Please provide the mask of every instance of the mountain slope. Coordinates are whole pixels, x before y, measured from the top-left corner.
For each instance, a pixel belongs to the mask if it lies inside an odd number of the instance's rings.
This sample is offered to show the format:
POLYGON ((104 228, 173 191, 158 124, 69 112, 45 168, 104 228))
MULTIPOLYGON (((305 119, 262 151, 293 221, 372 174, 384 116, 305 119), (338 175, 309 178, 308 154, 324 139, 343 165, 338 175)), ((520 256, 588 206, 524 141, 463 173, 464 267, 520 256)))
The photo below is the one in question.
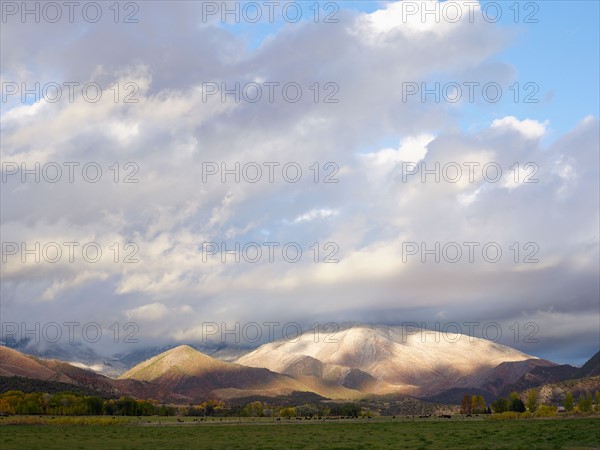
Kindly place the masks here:
MULTIPOLYGON (((591 393, 593 395, 595 391, 600 391, 600 376, 593 376, 576 379, 571 379, 553 383, 544 384, 537 387, 535 389, 538 393, 540 403, 549 403, 557 405, 561 403, 566 393, 571 392, 576 400, 581 396, 591 393)), ((526 400, 527 396, 528 390, 521 392, 521 398, 526 400)))
POLYGON ((97 373, 112 377, 116 376, 126 370, 125 366, 119 362, 98 354, 91 348, 79 342, 59 343, 50 344, 43 341, 39 341, 28 339, 17 340, 10 338, 0 342, 0 344, 24 354, 32 356, 46 360, 50 359, 59 360, 81 368, 92 370, 97 373))
POLYGON ((200 376, 206 373, 221 370, 228 370, 230 365, 210 357, 186 345, 182 345, 162 353, 138 364, 121 375, 119 379, 128 379, 130 378, 147 381, 152 381, 161 378, 174 378, 186 376, 200 376))
POLYGON ((0 376, 17 376, 50 381, 60 381, 65 382, 69 381, 66 377, 62 377, 55 371, 48 368, 40 361, 32 357, 23 354, 15 350, 0 345, 0 376))
POLYGON ((540 369, 544 370, 553 369, 556 365, 549 361, 536 358, 519 361, 510 361, 501 363, 497 366, 468 376, 456 381, 457 387, 471 387, 475 386, 479 388, 487 391, 495 395, 499 395, 503 393, 508 389, 510 394, 513 389, 511 385, 534 370, 540 369))
MULTIPOLYGON (((109 377, 115 378, 134 366, 154 356, 176 347, 181 344, 171 344, 160 346, 138 347, 128 351, 110 355, 100 355, 92 348, 80 342, 58 343, 51 344, 30 339, 15 339, 10 337, 0 341, 0 346, 4 346, 34 357, 45 359, 53 359, 66 362, 74 366, 93 371, 109 377)), ((254 349, 246 346, 223 343, 208 343, 191 343, 191 347, 214 358, 230 362, 254 349)))
POLYGON ((205 399, 211 396, 226 398, 254 395, 282 395, 297 391, 313 392, 327 397, 342 398, 357 397, 358 392, 329 385, 316 377, 303 379, 307 384, 290 376, 274 372, 264 368, 246 367, 238 364, 221 361, 206 355, 186 345, 182 345, 142 362, 120 376, 119 380, 134 380, 151 382, 155 385, 192 399, 205 399))
POLYGON ((566 380, 575 378, 578 370, 577 368, 569 365, 558 365, 556 366, 541 366, 535 367, 530 371, 524 374, 517 380, 511 384, 507 385, 501 390, 500 395, 505 396, 509 395, 512 392, 520 392, 530 388, 539 386, 550 383, 557 383, 566 380))
POLYGON ((414 332, 401 327, 357 325, 349 327, 337 333, 334 337, 338 342, 314 342, 313 334, 305 334, 294 342, 279 341, 266 344, 236 360, 240 364, 255 367, 263 367, 285 374, 310 357, 311 364, 304 363, 310 373, 321 370, 325 379, 335 379, 335 374, 350 369, 357 369, 385 384, 381 388, 383 392, 394 392, 416 395, 432 395, 454 387, 462 387, 468 382, 473 383, 472 388, 490 381, 489 377, 500 364, 510 362, 524 362, 521 369, 508 368, 505 375, 515 380, 530 366, 537 364, 553 364, 525 354, 514 349, 485 340, 457 334, 447 334, 426 330, 414 332), (321 369, 313 360, 322 363, 321 369))
POLYGON ((90 370, 80 368, 58 360, 37 358, 0 345, 0 376, 9 377, 14 376, 46 381, 65 383, 75 385, 115 396, 123 393, 119 388, 119 383, 115 383, 112 379, 96 373, 90 370))
POLYGON ((579 378, 592 377, 600 375, 600 351, 593 356, 578 370, 573 378, 579 378))
POLYGON ((600 351, 593 356, 580 368, 569 365, 554 365, 548 366, 540 365, 525 373, 517 380, 512 383, 507 385, 501 390, 500 394, 505 396, 514 391, 519 392, 545 385, 553 384, 587 378, 600 376, 600 351))

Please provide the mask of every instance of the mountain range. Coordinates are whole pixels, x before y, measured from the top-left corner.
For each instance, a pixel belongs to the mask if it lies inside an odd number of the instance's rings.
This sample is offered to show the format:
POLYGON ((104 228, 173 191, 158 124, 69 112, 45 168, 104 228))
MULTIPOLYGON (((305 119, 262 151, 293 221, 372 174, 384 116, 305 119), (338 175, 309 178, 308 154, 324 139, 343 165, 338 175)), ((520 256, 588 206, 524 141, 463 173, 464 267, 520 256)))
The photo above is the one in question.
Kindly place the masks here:
POLYGON ((234 358, 236 351, 222 352, 229 360, 218 359, 187 345, 169 348, 135 365, 118 376, 109 377, 59 360, 31 356, 5 346, 0 346, 0 377, 16 377, 68 384, 96 391, 105 396, 131 395, 137 397, 181 404, 214 398, 227 399, 247 397, 288 395, 294 392, 307 392, 331 399, 356 399, 368 396, 412 396, 445 403, 457 403, 464 393, 481 394, 488 400, 507 393, 577 378, 593 377, 589 383, 600 386, 600 351, 581 368, 556 364, 486 340, 463 335, 452 335, 433 332, 409 334, 403 327, 355 325, 341 330, 333 340, 316 342, 313 334, 304 334, 293 340, 268 343, 234 358))
MULTIPOLYGON (((172 344, 134 349, 130 351, 121 352, 108 356, 99 354, 92 348, 76 341, 67 343, 60 342, 49 344, 38 340, 26 339, 17 340, 11 337, 3 341, 0 340, 0 346, 5 346, 19 351, 19 352, 45 359, 56 359, 67 362, 81 368, 86 368, 110 377, 116 378, 123 373, 137 364, 166 351, 176 347, 181 344, 172 344)), ((190 346, 203 353, 225 361, 231 361, 252 350, 252 348, 224 343, 214 343, 209 342, 201 344, 191 343, 190 346)))
POLYGON ((487 340, 461 335, 452 335, 432 331, 410 334, 402 327, 378 326, 356 326, 341 331, 336 335, 337 343, 325 342, 314 342, 312 335, 304 334, 295 342, 278 341, 264 345, 238 359, 237 363, 254 367, 264 367, 277 372, 297 376, 313 376, 332 381, 350 388, 357 388, 362 392, 381 394, 393 392, 418 396, 431 395, 455 387, 486 387, 496 393, 495 381, 499 378, 505 383, 512 383, 535 366, 550 366, 555 364, 487 340))

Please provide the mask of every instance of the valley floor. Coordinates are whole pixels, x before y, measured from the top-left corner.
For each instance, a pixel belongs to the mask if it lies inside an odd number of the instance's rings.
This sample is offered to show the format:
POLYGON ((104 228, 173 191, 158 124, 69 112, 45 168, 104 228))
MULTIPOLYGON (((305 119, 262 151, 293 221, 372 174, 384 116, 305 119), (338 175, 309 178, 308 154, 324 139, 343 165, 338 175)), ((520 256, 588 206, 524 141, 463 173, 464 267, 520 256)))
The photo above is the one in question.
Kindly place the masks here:
POLYGON ((4 450, 13 449, 253 449, 368 449, 376 448, 441 449, 600 449, 600 417, 586 418, 566 418, 492 421, 488 420, 438 421, 400 421, 389 418, 381 418, 369 422, 359 421, 317 423, 313 422, 271 423, 260 420, 256 422, 202 423, 187 421, 183 423, 172 420, 159 422, 155 417, 145 426, 124 422, 114 425, 0 425, 0 448, 4 450))

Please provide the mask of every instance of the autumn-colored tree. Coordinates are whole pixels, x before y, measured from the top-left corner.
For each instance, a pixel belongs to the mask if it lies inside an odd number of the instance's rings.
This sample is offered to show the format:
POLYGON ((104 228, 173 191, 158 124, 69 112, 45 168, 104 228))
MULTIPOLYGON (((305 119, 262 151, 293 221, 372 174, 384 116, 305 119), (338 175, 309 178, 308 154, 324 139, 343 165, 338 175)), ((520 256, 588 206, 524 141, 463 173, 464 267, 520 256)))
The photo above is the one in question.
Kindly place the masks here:
POLYGON ((486 408, 485 401, 485 399, 480 395, 473 395, 471 399, 471 409, 472 413, 484 413, 486 408))
POLYGON ((245 405, 242 412, 243 415, 253 417, 259 417, 263 416, 264 412, 264 405, 259 401, 255 401, 245 405))
POLYGON ((472 413, 476 413, 477 409, 477 397, 476 395, 472 395, 471 398, 471 411, 472 413))
POLYGON ((536 417, 551 417, 556 416, 557 412, 557 408, 554 406, 545 405, 541 404, 543 405, 539 405, 538 409, 535 413, 536 417))
POLYGON ((11 399, 8 397, 4 398, 0 398, 0 413, 14 414, 15 412, 15 407, 14 402, 11 402, 11 399))
POLYGON ((528 394, 526 405, 528 410, 532 413, 535 413, 538 407, 538 394, 536 390, 535 389, 531 389, 528 394))
POLYGON ((563 407, 564 407, 566 411, 570 411, 573 409, 574 405, 574 398, 572 392, 568 391, 565 396, 564 400, 563 401, 563 407))
POLYGON ((281 417, 290 418, 294 417, 296 415, 296 411, 294 407, 285 407, 280 410, 279 414, 281 417))
POLYGON ((470 395, 465 393, 461 402, 461 406, 460 411, 461 414, 471 414, 472 412, 472 399, 470 395))
POLYGON ((577 405, 579 411, 584 412, 589 412, 592 410, 592 406, 593 402, 591 394, 588 392, 584 395, 580 395, 577 405))
POLYGON ((477 409, 479 413, 485 413, 486 407, 486 405, 484 397, 482 395, 478 395, 480 396, 477 396, 477 409))
POLYGON ((206 416, 210 416, 217 415, 225 408, 224 402, 216 400, 209 400, 200 404, 199 407, 204 411, 206 416))

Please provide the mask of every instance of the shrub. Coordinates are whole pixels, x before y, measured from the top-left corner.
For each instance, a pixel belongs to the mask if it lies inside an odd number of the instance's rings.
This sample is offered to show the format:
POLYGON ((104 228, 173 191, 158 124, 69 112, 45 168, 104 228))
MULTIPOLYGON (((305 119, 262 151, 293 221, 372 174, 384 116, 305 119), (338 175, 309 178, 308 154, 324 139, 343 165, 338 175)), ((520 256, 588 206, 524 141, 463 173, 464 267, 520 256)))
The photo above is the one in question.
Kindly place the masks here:
POLYGON ((536 417, 552 417, 557 415, 557 408, 553 406, 544 405, 540 405, 537 410, 535 414, 536 417))

